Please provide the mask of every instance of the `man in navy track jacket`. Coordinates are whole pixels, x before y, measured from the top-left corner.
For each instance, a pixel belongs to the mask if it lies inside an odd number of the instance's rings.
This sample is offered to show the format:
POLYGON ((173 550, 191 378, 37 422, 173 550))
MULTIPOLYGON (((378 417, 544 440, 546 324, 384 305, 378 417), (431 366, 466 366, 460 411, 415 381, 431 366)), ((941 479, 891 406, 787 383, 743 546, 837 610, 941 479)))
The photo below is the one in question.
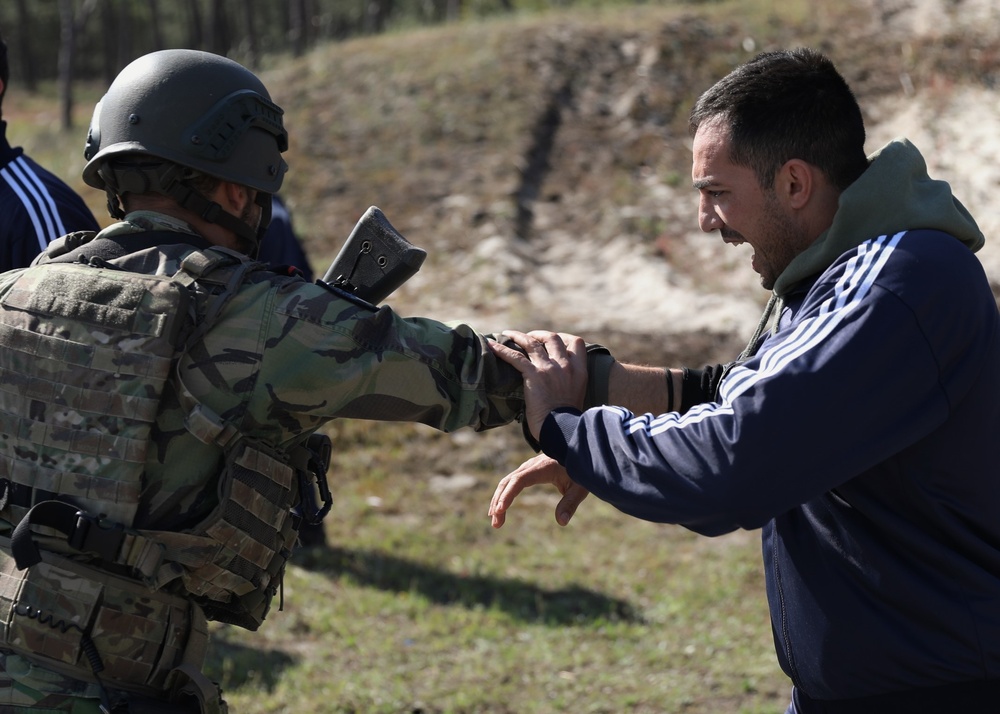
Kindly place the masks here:
POLYGON ((98 223, 82 198, 60 179, 25 155, 21 147, 12 147, 6 136, 6 122, 2 120, 2 103, 9 79, 9 68, 6 43, 0 37, 0 272, 27 266, 53 240, 67 233, 79 230, 99 230, 98 223))
POLYGON ((588 491, 639 519, 678 524, 707 536, 761 527, 767 592, 778 660, 794 685, 789 713, 1000 712, 1000 320, 989 282, 976 255, 984 236, 946 183, 930 179, 919 151, 906 140, 895 140, 870 157, 863 157, 864 126, 853 94, 827 58, 806 49, 761 54, 709 88, 692 110, 693 182, 700 195, 699 226, 731 243, 753 246, 753 267, 772 294, 777 320, 734 363, 697 370, 660 370, 672 393, 646 415, 609 405, 580 411, 581 346, 579 338, 548 333, 510 334, 528 355, 494 347, 525 374, 528 426, 544 452, 501 481, 489 510, 498 528, 518 492, 537 483, 555 483, 564 493, 556 518, 565 525, 588 491))

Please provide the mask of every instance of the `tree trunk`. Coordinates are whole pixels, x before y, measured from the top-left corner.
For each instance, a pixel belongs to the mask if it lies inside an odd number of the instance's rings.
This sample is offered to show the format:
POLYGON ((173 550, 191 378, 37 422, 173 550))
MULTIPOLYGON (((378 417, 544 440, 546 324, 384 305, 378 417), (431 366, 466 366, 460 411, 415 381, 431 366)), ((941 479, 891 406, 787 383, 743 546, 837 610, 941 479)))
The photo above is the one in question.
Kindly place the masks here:
POLYGON ((73 74, 72 70, 75 52, 75 28, 73 6, 72 0, 59 0, 60 29, 61 27, 58 67, 61 105, 62 111, 62 128, 68 132, 73 127, 72 114, 73 103, 72 86, 73 74))
POLYGON ((199 0, 188 0, 187 4, 188 16, 188 47, 195 49, 202 49, 204 46, 204 37, 201 12, 199 6, 199 0))
POLYGON ((25 88, 32 93, 38 85, 34 69, 34 62, 31 41, 32 36, 30 16, 26 0, 17 0, 17 25, 19 53, 18 63, 19 67, 19 75, 25 88))
POLYGON ((118 0, 117 43, 117 65, 115 74, 135 58, 133 38, 134 32, 134 18, 130 0, 118 0))
MULTIPOLYGON (((153 38, 153 50, 159 50, 163 49, 167 46, 164 38, 158 0, 148 0, 150 15, 150 21, 153 38)), ((244 0, 246 5, 249 6, 249 0, 244 0)))
POLYGON ((221 55, 227 55, 231 47, 230 40, 230 34, 228 26, 224 0, 212 0, 210 8, 209 51, 221 55))
POLYGON ((289 5, 289 40, 291 44, 293 55, 297 57, 304 55, 307 44, 307 15, 306 0, 290 0, 289 5))
POLYGON ((247 66, 254 70, 258 67, 259 40, 256 29, 255 19, 256 15, 252 3, 247 0, 243 0, 244 16, 246 28, 246 48, 247 66))
POLYGON ((364 24, 364 31, 368 34, 378 34, 384 31, 391 16, 394 8, 394 0, 368 0, 365 7, 364 24))
MULTIPOLYGON (((116 76, 119 68, 119 49, 116 42, 105 41, 101 43, 102 51, 102 67, 105 84, 110 85, 116 76)), ((117 19, 115 11, 115 0, 103 0, 100 13, 102 27, 105 37, 117 37, 119 33, 117 19)))
POLYGON ((82 35, 87 18, 96 5, 97 0, 84 0, 78 12, 74 12, 74 0, 59 0, 60 34, 60 45, 58 57, 58 67, 60 91, 60 98, 62 109, 62 126, 65 131, 73 129, 73 85, 77 38, 82 35))

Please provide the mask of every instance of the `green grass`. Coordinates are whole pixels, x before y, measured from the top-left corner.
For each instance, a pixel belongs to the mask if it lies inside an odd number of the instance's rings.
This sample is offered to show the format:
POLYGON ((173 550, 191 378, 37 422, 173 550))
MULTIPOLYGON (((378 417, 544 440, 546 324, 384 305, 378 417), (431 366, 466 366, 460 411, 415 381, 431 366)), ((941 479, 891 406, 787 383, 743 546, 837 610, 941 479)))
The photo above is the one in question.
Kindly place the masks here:
POLYGON ((328 547, 299 552, 285 577, 283 612, 273 611, 257 634, 217 626, 210 652, 210 673, 224 685, 230 705, 238 712, 518 712, 784 712, 789 685, 775 664, 764 598, 757 533, 739 533, 712 541, 677 528, 630 520, 594 498, 587 500, 570 526, 560 529, 553 520, 555 494, 541 488, 524 495, 501 530, 490 528, 486 512, 496 480, 530 454, 513 427, 486 434, 443 435, 408 425, 345 423, 336 427, 341 448, 330 471, 336 502, 327 522, 328 547), (449 490, 449 479, 462 485, 449 490))

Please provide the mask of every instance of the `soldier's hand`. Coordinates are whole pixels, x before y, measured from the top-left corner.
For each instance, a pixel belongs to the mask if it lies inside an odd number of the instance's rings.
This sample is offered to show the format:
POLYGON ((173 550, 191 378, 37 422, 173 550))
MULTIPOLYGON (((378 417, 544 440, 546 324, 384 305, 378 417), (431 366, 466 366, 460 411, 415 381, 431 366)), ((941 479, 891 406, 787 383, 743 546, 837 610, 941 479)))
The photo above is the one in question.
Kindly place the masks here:
POLYGON ((587 365, 586 345, 582 338, 572 335, 542 331, 526 333, 505 330, 503 334, 523 349, 523 353, 495 342, 488 343, 497 356, 515 367, 523 375, 525 396, 525 415, 529 431, 538 440, 543 421, 552 410, 562 407, 582 408, 586 392, 588 374, 587 365))
POLYGON ((504 524, 506 513, 516 498, 525 488, 541 484, 554 484, 562 496, 555 509, 555 519, 560 526, 566 526, 575 513, 579 505, 589 494, 587 490, 572 481, 563 467, 553 459, 543 454, 539 454, 520 465, 517 469, 501 479, 492 498, 489 511, 493 528, 500 528, 504 524))

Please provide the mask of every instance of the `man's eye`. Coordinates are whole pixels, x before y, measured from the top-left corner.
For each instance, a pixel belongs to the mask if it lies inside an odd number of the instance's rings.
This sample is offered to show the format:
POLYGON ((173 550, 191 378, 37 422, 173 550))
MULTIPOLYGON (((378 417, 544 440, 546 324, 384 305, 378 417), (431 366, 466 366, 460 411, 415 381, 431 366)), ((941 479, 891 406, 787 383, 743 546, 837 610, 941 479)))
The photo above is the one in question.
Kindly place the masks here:
POLYGON ((725 192, 721 191, 708 191, 708 195, 713 198, 719 198, 725 192))

